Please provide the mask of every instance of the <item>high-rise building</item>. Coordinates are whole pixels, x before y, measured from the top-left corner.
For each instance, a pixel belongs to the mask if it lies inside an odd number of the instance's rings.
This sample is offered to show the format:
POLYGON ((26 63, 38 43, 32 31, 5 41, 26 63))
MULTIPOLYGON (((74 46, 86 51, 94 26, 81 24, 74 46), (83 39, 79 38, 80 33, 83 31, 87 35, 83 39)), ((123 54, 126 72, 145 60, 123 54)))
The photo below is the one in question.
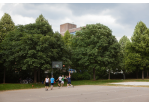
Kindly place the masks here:
POLYGON ((77 28, 78 27, 74 24, 68 23, 64 23, 66 24, 61 24, 60 27, 60 34, 64 36, 64 34, 67 30, 71 33, 69 34, 75 34, 77 30, 78 31, 81 30, 81 27, 77 28))

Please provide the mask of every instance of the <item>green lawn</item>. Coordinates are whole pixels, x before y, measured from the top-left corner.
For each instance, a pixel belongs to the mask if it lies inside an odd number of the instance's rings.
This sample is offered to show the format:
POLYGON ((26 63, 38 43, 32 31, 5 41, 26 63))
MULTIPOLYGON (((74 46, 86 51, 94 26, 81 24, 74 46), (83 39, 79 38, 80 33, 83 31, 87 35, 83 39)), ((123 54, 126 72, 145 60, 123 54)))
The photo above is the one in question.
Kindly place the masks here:
POLYGON ((35 88, 33 89, 38 88, 44 87, 44 84, 38 83, 39 84, 34 83, 30 84, 19 84, 13 83, 15 84, 10 83, 6 84, 8 83, 4 84, 0 84, 0 91, 3 90, 8 90, 21 89, 26 89, 35 88), (34 85, 34 87, 31 86, 34 85))
MULTIPOLYGON (((90 80, 86 80, 72 81, 72 83, 74 86, 81 85, 111 85, 107 83, 125 82, 149 82, 149 79, 143 79, 145 80, 139 79, 132 79, 120 80, 116 79, 118 80, 95 80, 97 81, 90 80)), ((0 84, 0 91, 4 90, 8 90, 21 89, 31 89, 44 88, 44 84, 39 83, 35 84, 37 83, 25 84, 19 84, 13 83, 15 84, 9 83, 5 83, 7 84, 0 84), (31 86, 34 85, 34 87, 31 86)), ((66 86, 67 82, 68 81, 65 81, 65 85, 63 86, 66 86)), ((57 86, 57 82, 54 86, 55 87, 57 86)))

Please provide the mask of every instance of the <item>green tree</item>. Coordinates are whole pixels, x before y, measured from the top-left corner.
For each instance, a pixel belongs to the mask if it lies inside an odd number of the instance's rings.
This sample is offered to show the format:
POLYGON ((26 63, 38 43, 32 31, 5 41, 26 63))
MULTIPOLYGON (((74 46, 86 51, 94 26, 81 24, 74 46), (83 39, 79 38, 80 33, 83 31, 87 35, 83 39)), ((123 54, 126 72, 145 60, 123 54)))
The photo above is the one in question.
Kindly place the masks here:
POLYGON ((85 69, 91 70, 93 71, 93 78, 95 81, 95 71, 99 71, 103 66, 104 70, 107 70, 106 67, 110 70, 109 71, 114 68, 114 66, 112 66, 116 64, 115 60, 116 62, 117 55, 119 51, 119 45, 115 37, 115 36, 112 35, 112 31, 106 26, 103 25, 99 23, 97 24, 95 24, 87 25, 81 29, 81 31, 76 32, 76 36, 73 37, 72 45, 73 51, 73 57, 74 61, 78 63, 78 67, 79 66, 85 69))
POLYGON ((65 43, 63 38, 59 32, 55 32, 55 34, 54 34, 56 39, 58 40, 56 41, 58 45, 59 43, 59 48, 60 48, 58 52, 59 52, 60 56, 59 54, 59 60, 63 61, 63 63, 67 69, 72 63, 71 60, 72 51, 70 46, 68 47, 65 43))
MULTIPOLYGON (((36 20, 34 25, 36 26, 36 28, 34 27, 33 28, 37 29, 34 31, 38 32, 37 31, 41 34, 43 35, 47 35, 47 32, 49 36, 50 35, 54 34, 52 27, 49 23, 48 20, 46 20, 42 14, 40 15, 39 16, 36 20)), ((27 28, 30 29, 31 27, 27 28)), ((30 26, 30 25, 29 24, 29 26, 30 26)), ((32 30, 33 30, 33 29, 32 28, 32 30)))
POLYGON ((36 20, 36 23, 40 23, 44 22, 48 24, 48 20, 46 20, 42 14, 40 15, 39 16, 36 20))
POLYGON ((129 60, 125 62, 129 63, 127 62, 134 64, 132 63, 139 65, 139 69, 142 70, 142 79, 144 79, 144 71, 147 70, 149 63, 149 47, 148 45, 149 41, 148 36, 149 38, 149 30, 146 26, 142 21, 138 22, 136 26, 132 37, 131 38, 132 43, 128 45, 131 46, 127 48, 128 52, 127 52, 130 58, 130 55, 134 57, 134 61, 129 60), (128 48, 132 49, 131 50, 131 52, 130 52, 128 48))
MULTIPOLYGON (((7 34, 11 31, 13 31, 15 27, 15 25, 11 18, 11 16, 9 14, 5 13, 0 20, 0 53, 1 53, 3 49, 2 50, 1 44, 4 39, 6 35, 7 34)), ((4 68, 4 72, 3 75, 4 73, 3 79, 3 83, 5 83, 5 76, 6 68, 4 67, 1 67, 1 71, 2 69, 3 68, 4 68)), ((0 58, 0 63, 2 63, 6 61, 5 58, 2 62, 2 58, 3 56, 4 55, 0 54, 1 60, 0 58)))
MULTIPOLYGON (((128 73, 135 71, 136 73, 137 75, 140 69, 140 67, 141 57, 139 53, 136 53, 136 51, 134 49, 132 42, 127 42, 125 48, 125 53, 124 58, 125 70, 126 68, 128 73)), ((138 74, 137 77, 138 79, 138 74)))
POLYGON ((6 34, 7 33, 13 30, 14 30, 15 26, 14 22, 12 20, 10 15, 6 13, 2 16, 2 17, 0 21, 0 42, 3 40, 6 34))
POLYGON ((70 46, 71 44, 72 35, 70 34, 68 30, 64 33, 63 40, 64 38, 64 44, 65 42, 66 46, 70 46))
POLYGON ((127 42, 129 42, 131 41, 127 38, 128 37, 124 35, 119 41, 120 47, 119 61, 119 65, 121 70, 123 70, 124 78, 125 80, 125 74, 126 70, 125 63, 125 57, 124 59, 125 55, 125 47, 127 42))
POLYGON ((26 26, 21 25, 17 26, 15 31, 9 33, 4 40, 2 44, 5 49, 2 53, 4 55, 2 59, 6 59, 7 57, 7 62, 5 62, 5 66, 7 67, 12 66, 10 67, 15 68, 18 70, 31 70, 34 74, 34 82, 37 82, 37 73, 39 74, 40 69, 43 70, 51 70, 52 61, 65 61, 67 64, 69 60, 67 57, 68 53, 67 53, 68 51, 66 47, 62 38, 61 37, 60 33, 56 32, 53 34, 48 33, 45 35, 40 34, 34 30, 28 30, 29 27, 33 27, 32 28, 32 29, 36 29, 36 25, 34 24, 24 25, 26 26), (33 28, 34 25, 35 28, 33 28))

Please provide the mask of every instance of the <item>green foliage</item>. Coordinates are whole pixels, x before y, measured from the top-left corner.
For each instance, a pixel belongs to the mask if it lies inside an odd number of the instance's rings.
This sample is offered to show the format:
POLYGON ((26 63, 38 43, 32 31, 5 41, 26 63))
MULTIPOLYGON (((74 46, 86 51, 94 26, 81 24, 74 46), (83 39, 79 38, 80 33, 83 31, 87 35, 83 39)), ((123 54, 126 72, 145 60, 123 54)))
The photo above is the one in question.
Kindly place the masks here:
POLYGON ((47 24, 43 22, 41 23, 37 23, 29 24, 25 25, 25 30, 23 30, 27 33, 32 34, 41 34, 45 36, 47 35, 52 36, 53 33, 54 35, 53 29, 52 31, 51 25, 47 25, 47 24))
POLYGON ((46 20, 42 14, 40 15, 39 16, 36 20, 36 23, 40 23, 44 22, 48 24, 48 20, 46 20))
MULTIPOLYGON (((32 24, 36 26, 36 28, 34 27, 33 26, 34 30, 32 29, 30 29, 36 32, 38 31, 38 32, 43 35, 47 35, 47 33, 51 35, 54 34, 52 27, 49 23, 48 20, 46 20, 42 14, 40 15, 39 16, 36 20, 35 24, 32 24)), ((29 25, 28 31, 31 27, 32 28, 33 27, 29 25)))
POLYGON ((51 27, 51 26, 45 18, 41 15, 36 19, 36 23, 24 25, 19 25, 15 27, 14 31, 12 31, 6 34, 5 38, 1 44, 2 50, 0 53, 2 55, 2 59, 5 67, 10 70, 10 69, 20 70, 41 70, 39 69, 46 70, 51 70, 52 61, 63 61, 63 64, 69 65, 71 64, 70 57, 71 52, 68 50, 71 48, 67 48, 61 35, 57 32, 54 33, 51 27), (6 61, 6 62, 3 61, 7 60, 6 61))
MULTIPOLYGON (((0 51, 1 53, 2 49, 1 46, 2 48, 1 43, 3 41, 5 36, 6 36, 7 32, 8 34, 9 32, 14 30, 15 26, 14 22, 12 20, 10 15, 6 13, 5 13, 0 20, 0 51)), ((2 61, 2 55, 0 54, 0 63, 4 63, 2 61)), ((2 67, 1 66, 1 68, 2 68, 2 67)))
POLYGON ((53 32, 52 27, 42 14, 36 19, 35 23, 24 25, 17 25, 16 27, 9 14, 5 13, 0 20, 0 58, 1 68, 3 69, 2 65, 6 67, 8 71, 9 70, 32 70, 34 69, 51 70, 51 65, 52 61, 62 61, 66 68, 70 67, 78 71, 82 69, 83 73, 74 73, 72 79, 76 80, 89 79, 95 75, 92 70, 95 69, 96 71, 96 79, 104 77, 107 73, 107 69, 114 71, 118 70, 122 70, 128 72, 133 72, 141 70, 147 70, 149 67, 149 30, 146 26, 142 21, 138 22, 136 26, 132 38, 131 36, 131 41, 125 36, 122 37, 119 42, 116 40, 115 36, 112 35, 112 31, 106 26, 99 23, 97 24, 93 24, 87 25, 80 30, 82 31, 77 31, 75 36, 70 34, 68 29, 62 37, 59 32, 53 32))
POLYGON ((120 40, 119 42, 120 46, 119 60, 119 69, 124 71, 125 72, 126 72, 125 59, 124 57, 128 57, 125 55, 125 49, 127 42, 129 42, 131 41, 127 38, 128 37, 124 35, 120 40))
POLYGON ((126 45, 125 51, 126 50, 125 57, 124 61, 125 59, 125 63, 127 70, 127 72, 131 72, 138 69, 138 68, 140 64, 141 58, 140 54, 135 52, 132 46, 132 43, 130 42, 129 41, 126 45))
POLYGON ((7 63, 5 63, 6 68, 9 65, 13 64, 13 67, 16 68, 22 68, 23 70, 32 69, 39 69, 46 70, 51 68, 52 61, 57 61, 65 59, 69 64, 66 54, 66 56, 64 55, 68 52, 66 47, 65 46, 60 34, 57 32, 53 34, 46 33, 48 34, 46 35, 42 35, 42 32, 40 35, 40 32, 36 31, 36 24, 31 24, 23 26, 21 25, 16 27, 15 31, 9 33, 5 39, 2 44, 3 46, 3 48, 7 49, 2 52, 4 56, 3 59, 7 59, 7 63))
POLYGON ((127 43, 126 46, 126 57, 125 64, 126 64, 128 69, 130 70, 134 70, 136 71, 140 70, 144 70, 149 67, 148 64, 149 66, 149 44, 148 46, 149 40, 149 30, 146 26, 141 20, 136 26, 132 37, 131 38, 132 42, 127 43))
POLYGON ((0 21, 0 42, 3 40, 6 34, 7 33, 13 30, 14 30, 15 26, 14 22, 12 20, 10 15, 6 13, 2 16, 2 17, 0 21))
POLYGON ((83 80, 90 80, 91 78, 90 79, 90 74, 87 72, 85 72, 81 75, 83 75, 83 80))
POLYGON ((63 57, 64 55, 63 59, 63 63, 67 69, 69 67, 73 68, 72 59, 71 58, 72 54, 72 50, 71 45, 72 36, 69 32, 68 30, 67 30, 64 35, 64 36, 61 35, 62 40, 63 38, 64 44, 66 47, 65 46, 66 50, 64 51, 63 52, 63 57))
POLYGON ((84 72, 82 73, 73 73, 72 76, 72 80, 90 80, 90 74, 88 72, 84 72))
POLYGON ((72 45, 71 44, 72 36, 69 32, 68 30, 67 30, 64 35, 63 37, 65 45, 68 46, 72 45))
POLYGON ((124 55, 125 51, 125 47, 127 42, 131 42, 130 41, 127 37, 127 36, 124 35, 119 41, 120 46, 121 50, 121 51, 124 55))
POLYGON ((73 62, 77 62, 76 67, 79 66, 86 67, 91 70, 94 68, 97 70, 101 70, 98 68, 103 67, 107 67, 111 69, 112 68, 116 68, 116 66, 115 66, 118 62, 116 61, 117 57, 118 52, 119 53, 120 47, 118 42, 115 37, 115 36, 112 35, 112 32, 108 27, 98 23, 99 24, 95 24, 87 25, 81 29, 81 31, 76 32, 76 36, 74 36, 72 41, 73 55, 73 62))

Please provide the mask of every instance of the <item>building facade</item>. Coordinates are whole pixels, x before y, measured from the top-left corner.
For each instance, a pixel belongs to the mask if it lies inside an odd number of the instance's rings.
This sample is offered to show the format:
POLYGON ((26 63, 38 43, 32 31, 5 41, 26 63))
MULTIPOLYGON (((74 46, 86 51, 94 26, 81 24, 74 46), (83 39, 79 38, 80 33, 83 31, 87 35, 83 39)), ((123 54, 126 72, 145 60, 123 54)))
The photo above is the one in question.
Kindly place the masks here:
POLYGON ((73 36, 76 32, 77 31, 81 30, 81 27, 77 28, 78 27, 74 24, 68 23, 64 23, 66 24, 61 24, 60 27, 60 34, 64 36, 64 33, 68 30, 70 34, 73 34, 73 36))

